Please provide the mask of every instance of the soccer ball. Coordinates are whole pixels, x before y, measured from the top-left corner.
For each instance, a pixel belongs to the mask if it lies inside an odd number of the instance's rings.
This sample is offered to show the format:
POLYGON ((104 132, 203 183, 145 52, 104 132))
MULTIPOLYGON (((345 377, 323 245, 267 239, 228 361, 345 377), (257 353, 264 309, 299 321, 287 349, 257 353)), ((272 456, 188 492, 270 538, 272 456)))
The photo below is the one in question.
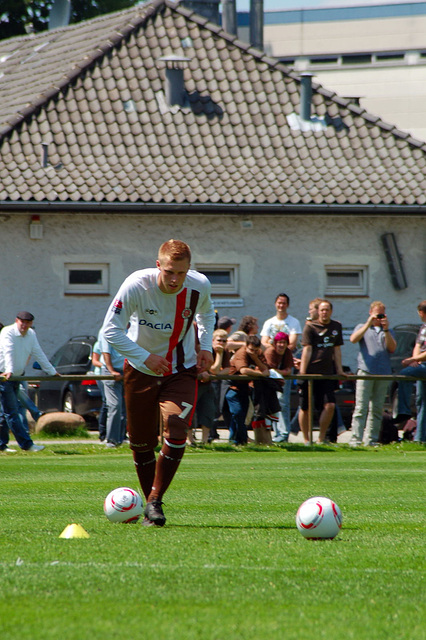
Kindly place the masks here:
POLYGON ((106 516, 111 522, 118 522, 123 523, 136 522, 140 517, 143 511, 143 502, 141 496, 137 492, 130 488, 126 487, 120 487, 122 488, 117 488, 110 492, 105 499, 103 508, 106 516))
POLYGON ((337 504, 330 499, 325 497, 312 497, 301 504, 296 515, 296 524, 299 531, 304 537, 311 540, 328 539, 334 539, 340 530, 342 525, 342 514, 340 509, 337 504))

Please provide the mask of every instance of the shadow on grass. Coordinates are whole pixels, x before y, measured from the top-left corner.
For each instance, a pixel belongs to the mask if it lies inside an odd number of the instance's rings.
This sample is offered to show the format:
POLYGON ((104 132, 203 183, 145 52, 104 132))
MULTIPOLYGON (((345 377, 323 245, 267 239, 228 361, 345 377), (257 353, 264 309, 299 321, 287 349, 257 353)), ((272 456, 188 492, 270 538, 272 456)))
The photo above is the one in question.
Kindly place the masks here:
POLYGON ((341 449, 342 445, 318 445, 314 443, 311 445, 305 445, 301 443, 289 443, 266 445, 254 444, 250 443, 246 445, 234 445, 225 443, 223 444, 218 443, 216 444, 200 444, 195 447, 188 447, 186 451, 197 452, 232 452, 236 453, 245 452, 261 452, 278 453, 283 451, 300 452, 305 452, 319 451, 325 453, 335 452, 341 449))
MULTIPOLYGON (((175 524, 168 524, 167 529, 173 528, 184 529, 200 529, 204 530, 209 529, 238 530, 295 530, 295 525, 265 525, 259 524, 243 525, 221 524, 179 524, 173 523, 175 524)), ((150 529, 158 529, 158 527, 147 527, 150 529)))

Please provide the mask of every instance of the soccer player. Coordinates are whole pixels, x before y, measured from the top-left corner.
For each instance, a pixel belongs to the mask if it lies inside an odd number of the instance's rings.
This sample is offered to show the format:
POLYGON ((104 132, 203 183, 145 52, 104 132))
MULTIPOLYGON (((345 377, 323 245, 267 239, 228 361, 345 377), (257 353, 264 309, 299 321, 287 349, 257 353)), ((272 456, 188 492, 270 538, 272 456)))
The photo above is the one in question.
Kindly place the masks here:
POLYGON ((212 363, 212 337, 215 319, 214 310, 210 295, 211 285, 206 277, 190 268, 191 255, 189 246, 181 241, 173 239, 161 244, 155 267, 136 271, 124 281, 106 315, 103 327, 104 336, 126 359, 124 370, 124 387, 127 412, 127 426, 137 474, 146 500, 144 526, 163 526, 166 520, 162 506, 162 499, 176 472, 185 450, 186 438, 196 403, 197 374, 209 369, 212 363), (160 416, 162 423, 164 441, 157 460, 155 454, 158 438, 160 416), (198 328, 199 348, 197 353, 194 319, 198 328))

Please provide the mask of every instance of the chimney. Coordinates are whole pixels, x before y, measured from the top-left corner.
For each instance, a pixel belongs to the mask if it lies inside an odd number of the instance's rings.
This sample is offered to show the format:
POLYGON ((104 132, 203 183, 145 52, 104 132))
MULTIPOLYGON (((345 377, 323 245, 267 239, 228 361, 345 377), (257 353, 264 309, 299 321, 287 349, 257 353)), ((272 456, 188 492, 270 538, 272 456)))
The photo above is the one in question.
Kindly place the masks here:
POLYGON ((210 21, 218 25, 220 21, 219 14, 219 6, 220 0, 182 0, 181 4, 186 8, 206 18, 210 21))
POLYGON ((264 17, 263 0, 250 0, 250 42, 253 47, 259 49, 263 50, 263 35, 264 17))
POLYGON ((302 120, 309 121, 311 118, 312 85, 312 78, 314 74, 307 72, 303 72, 300 77, 301 81, 300 92, 300 116, 302 120))
POLYGON ((191 58, 180 56, 174 55, 165 56, 158 58, 158 61, 162 61, 166 64, 165 75, 165 97, 168 108, 177 105, 183 107, 185 102, 184 69, 184 68, 191 58))
POLYGON ((233 35, 237 35, 237 21, 236 0, 222 0, 222 26, 225 31, 229 34, 233 35))

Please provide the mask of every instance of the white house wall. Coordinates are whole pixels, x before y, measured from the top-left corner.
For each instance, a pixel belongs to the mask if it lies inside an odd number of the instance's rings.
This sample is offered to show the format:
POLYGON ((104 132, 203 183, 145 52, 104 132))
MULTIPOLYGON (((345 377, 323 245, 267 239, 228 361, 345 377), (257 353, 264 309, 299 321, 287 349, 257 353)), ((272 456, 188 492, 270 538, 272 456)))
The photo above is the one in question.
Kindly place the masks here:
MULTIPOLYGON (((274 314, 274 296, 284 290, 291 298, 290 312, 302 321, 305 317, 309 300, 324 295, 325 279, 324 265, 367 265, 369 270, 369 297, 333 298, 334 316, 347 329, 366 319, 370 302, 379 298, 385 302, 391 323, 418 322, 416 307, 419 301, 426 298, 425 269, 426 224, 424 219, 412 217, 342 217, 330 215, 252 216, 252 229, 242 229, 240 217, 234 216, 87 214, 42 214, 43 240, 32 240, 29 236, 30 215, 14 215, 0 223, 2 244, 0 278, 1 288, 0 321, 6 324, 13 322, 17 311, 27 309, 34 313, 37 333, 44 349, 49 356, 70 336, 80 334, 96 334, 109 304, 122 281, 132 271, 154 265, 158 246, 171 237, 185 239, 191 246, 194 264, 240 264, 240 296, 244 302, 244 307, 219 307, 219 314, 239 318, 248 314, 257 316, 260 322, 274 314), (110 295, 64 295, 64 266, 64 262, 110 263, 110 295), (403 260, 409 288, 397 292, 392 285, 380 239, 385 232, 394 232, 403 260)), ((343 352, 345 362, 353 366, 356 350, 347 343, 343 352)))

